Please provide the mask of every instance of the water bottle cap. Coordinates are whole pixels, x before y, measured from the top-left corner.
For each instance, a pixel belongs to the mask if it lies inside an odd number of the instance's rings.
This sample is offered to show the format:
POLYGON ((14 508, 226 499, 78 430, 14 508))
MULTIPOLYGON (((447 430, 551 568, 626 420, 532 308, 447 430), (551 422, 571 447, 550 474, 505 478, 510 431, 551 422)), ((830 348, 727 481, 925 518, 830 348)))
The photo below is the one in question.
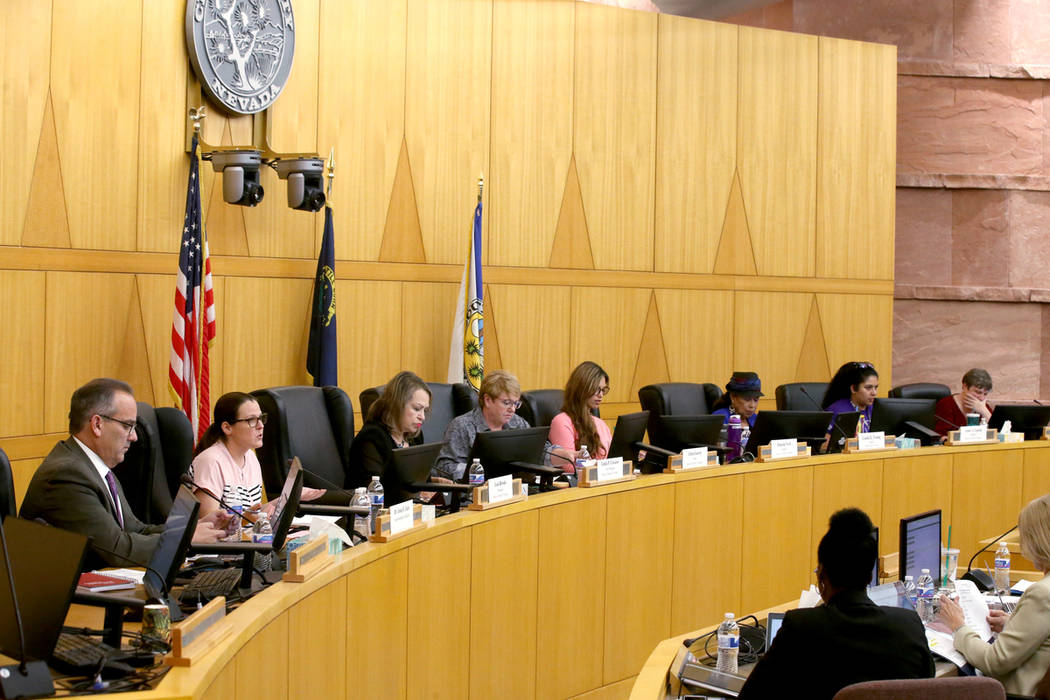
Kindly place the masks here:
POLYGON ((380 478, 378 475, 374 475, 370 478, 372 482, 376 482, 380 480, 380 478))
POLYGON ((734 613, 730 612, 726 612, 724 616, 726 620, 727 619, 734 619, 734 613))
POLYGON ((905 577, 905 581, 910 581, 914 580, 914 577, 911 575, 906 575, 905 577))
POLYGON ((924 568, 920 570, 922 574, 929 574, 930 570, 928 568, 924 568))
POLYGON ((478 464, 480 463, 480 459, 478 458, 473 458, 472 463, 473 464, 478 464))

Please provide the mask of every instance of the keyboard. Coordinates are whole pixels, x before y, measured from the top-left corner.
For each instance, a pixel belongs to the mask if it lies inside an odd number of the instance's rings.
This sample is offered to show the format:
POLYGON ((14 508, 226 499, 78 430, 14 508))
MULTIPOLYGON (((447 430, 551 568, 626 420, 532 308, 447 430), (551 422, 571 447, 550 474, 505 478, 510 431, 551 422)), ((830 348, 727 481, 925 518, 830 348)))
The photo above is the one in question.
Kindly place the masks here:
POLYGON ((104 659, 110 657, 116 650, 112 647, 94 638, 85 635, 62 632, 59 636, 52 657, 55 666, 66 673, 94 674, 102 664, 104 659))
POLYGON ((242 572, 239 568, 208 569, 199 573, 184 586, 179 596, 180 602, 186 604, 209 601, 214 598, 221 596, 229 597, 238 587, 242 572))

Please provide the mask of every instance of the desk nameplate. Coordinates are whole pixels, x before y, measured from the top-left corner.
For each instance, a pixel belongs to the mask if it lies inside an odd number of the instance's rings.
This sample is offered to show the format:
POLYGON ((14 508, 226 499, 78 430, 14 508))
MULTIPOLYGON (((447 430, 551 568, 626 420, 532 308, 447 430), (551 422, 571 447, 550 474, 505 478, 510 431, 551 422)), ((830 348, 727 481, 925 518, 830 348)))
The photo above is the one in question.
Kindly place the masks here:
POLYGON ((481 486, 474 489, 473 494, 473 502, 469 505, 467 509, 473 511, 480 511, 503 506, 523 501, 528 497, 521 479, 514 479, 512 483, 512 491, 513 495, 509 498, 504 499, 493 502, 489 502, 489 483, 487 482, 481 486))
POLYGON ((206 605, 172 627, 172 640, 171 653, 163 657, 163 664, 170 666, 190 666, 194 658, 198 658, 216 646, 222 639, 215 631, 215 627, 226 617, 226 601, 222 595, 213 599, 206 605))
POLYGON ((759 447, 759 453, 754 461, 763 463, 775 461, 807 458, 811 456, 811 449, 806 443, 798 443, 796 446, 796 453, 787 456, 779 457, 773 457, 773 445, 763 445, 759 447))
POLYGON ((313 540, 288 553, 288 569, 282 576, 281 581, 299 583, 304 582, 331 564, 334 560, 329 551, 327 535, 317 535, 313 540))
MULTIPOLYGON (((667 466, 662 473, 676 473, 680 472, 719 466, 717 451, 711 450, 706 450, 706 454, 703 463, 691 466, 685 466, 688 460, 686 458, 686 450, 682 454, 669 456, 667 462, 667 466)), ((703 450, 706 448, 694 448, 699 450, 703 450)))
MULTIPOLYGON (((984 439, 963 439, 964 430, 954 430, 949 432, 946 444, 950 446, 961 445, 999 444, 998 433, 995 428, 985 428, 983 429, 984 439)), ((983 426, 964 426, 967 428, 978 428, 983 426)), ((980 432, 971 430, 965 432, 980 432)))
POLYGON ((851 454, 861 452, 877 452, 898 450, 896 443, 896 436, 892 435, 883 435, 882 446, 860 448, 860 442, 861 438, 858 437, 848 438, 843 449, 843 453, 851 454))
POLYGON ((620 472, 621 476, 613 478, 599 479, 599 467, 596 463, 587 467, 580 472, 578 486, 582 488, 589 488, 608 484, 624 482, 637 478, 633 472, 633 462, 624 459, 620 472))
POLYGON ((426 527, 426 523, 422 520, 422 506, 419 504, 412 504, 412 517, 413 523, 411 527, 402 531, 394 533, 391 532, 391 516, 388 510, 382 510, 376 519, 375 533, 368 539, 372 542, 377 543, 384 543, 426 527))

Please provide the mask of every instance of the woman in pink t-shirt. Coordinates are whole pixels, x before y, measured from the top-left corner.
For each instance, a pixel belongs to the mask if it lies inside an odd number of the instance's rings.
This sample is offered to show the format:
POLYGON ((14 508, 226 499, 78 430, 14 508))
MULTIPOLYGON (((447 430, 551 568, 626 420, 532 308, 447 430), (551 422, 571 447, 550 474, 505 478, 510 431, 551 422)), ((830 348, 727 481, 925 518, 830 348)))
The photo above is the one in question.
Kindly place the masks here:
MULTIPOLYGON (((610 428, 603 420, 593 414, 609 391, 609 375, 595 362, 585 361, 574 369, 565 387, 562 409, 552 420, 549 432, 549 442, 572 451, 579 451, 585 444, 592 458, 601 459, 607 456, 612 437, 610 428)), ((574 470, 574 465, 568 463, 562 470, 571 474, 574 470)))
MULTIPOLYGON (((257 509, 262 499, 262 477, 260 464, 253 450, 262 446, 266 415, 252 396, 242 392, 230 392, 222 396, 215 404, 212 423, 197 445, 191 468, 191 476, 197 484, 234 507, 240 507, 246 510, 257 509)), ((214 499, 204 496, 199 499, 201 516, 221 507, 214 499)))

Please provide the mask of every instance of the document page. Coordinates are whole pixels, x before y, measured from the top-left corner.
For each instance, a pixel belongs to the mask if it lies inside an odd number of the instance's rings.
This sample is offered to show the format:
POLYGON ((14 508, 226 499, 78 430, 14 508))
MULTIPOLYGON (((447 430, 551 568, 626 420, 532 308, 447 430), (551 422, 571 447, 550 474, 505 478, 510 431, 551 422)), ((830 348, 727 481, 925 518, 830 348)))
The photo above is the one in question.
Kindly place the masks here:
POLYGON ((962 608, 966 625, 975 632, 982 640, 987 642, 991 638, 992 633, 987 621, 989 610, 987 603, 982 595, 973 582, 965 580, 956 580, 956 589, 959 604, 962 608))
POLYGON ((962 654, 955 649, 952 635, 947 633, 932 629, 927 626, 926 631, 927 640, 931 652, 943 658, 961 668, 967 663, 962 654))

